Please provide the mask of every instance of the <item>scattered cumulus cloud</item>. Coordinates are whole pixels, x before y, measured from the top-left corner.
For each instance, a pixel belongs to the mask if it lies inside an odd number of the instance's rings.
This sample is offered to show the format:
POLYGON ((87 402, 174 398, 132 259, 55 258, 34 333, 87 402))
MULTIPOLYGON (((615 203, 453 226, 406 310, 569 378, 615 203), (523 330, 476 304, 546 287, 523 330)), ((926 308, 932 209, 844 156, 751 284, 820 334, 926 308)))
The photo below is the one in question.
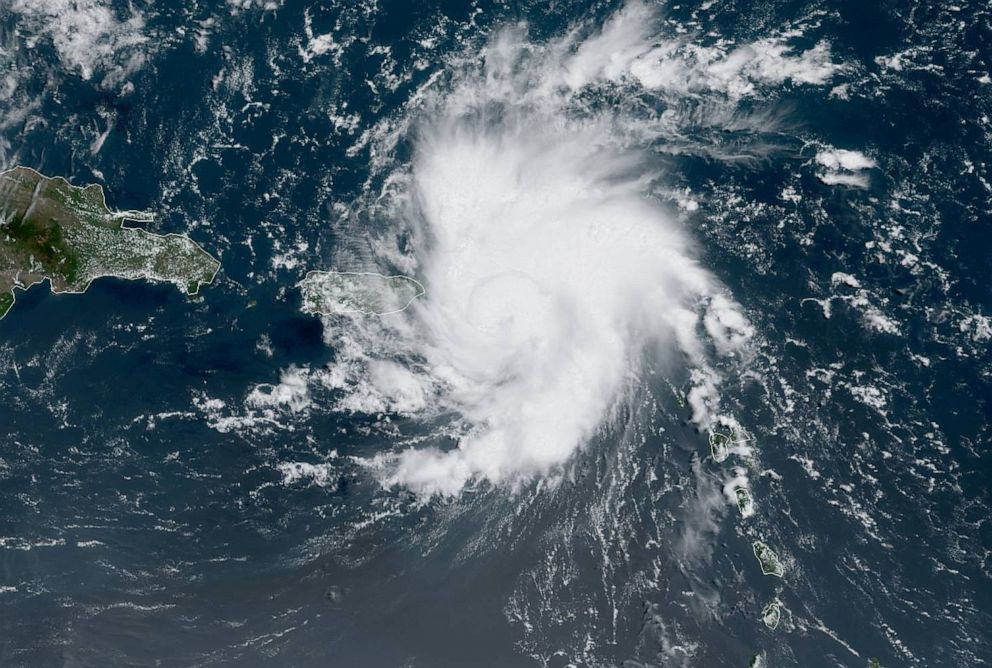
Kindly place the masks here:
POLYGON ((26 44, 31 49, 43 39, 50 40, 64 66, 84 79, 90 79, 99 74, 104 76, 103 83, 109 87, 117 85, 144 63, 149 38, 145 31, 145 20, 143 14, 132 6, 120 13, 107 3, 97 0, 13 0, 10 9, 21 17, 23 30, 27 33, 26 44))

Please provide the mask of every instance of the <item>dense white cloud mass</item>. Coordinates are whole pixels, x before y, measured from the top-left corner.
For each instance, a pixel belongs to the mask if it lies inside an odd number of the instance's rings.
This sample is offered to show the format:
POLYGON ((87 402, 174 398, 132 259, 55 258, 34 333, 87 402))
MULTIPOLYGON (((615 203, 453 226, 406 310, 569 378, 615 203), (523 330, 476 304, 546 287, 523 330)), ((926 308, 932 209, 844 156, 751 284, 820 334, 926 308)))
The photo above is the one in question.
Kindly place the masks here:
POLYGON ((414 196, 424 226, 421 265, 428 292, 427 301, 413 312, 430 378, 441 385, 443 398, 476 428, 463 437, 455 452, 410 451, 401 456, 395 480, 414 487, 453 492, 476 473, 497 481, 515 472, 544 470, 563 461, 594 431, 620 393, 627 374, 633 374, 644 344, 688 320, 686 306, 714 289, 710 277, 690 258, 684 237, 660 209, 644 199, 637 188, 641 171, 633 157, 600 144, 595 136, 580 137, 528 127, 495 129, 457 121, 428 131, 421 144, 414 171, 414 196))
POLYGON ((697 387, 689 396, 694 420, 705 429, 715 420, 720 377, 711 364, 712 355, 734 355, 754 333, 732 297, 695 259, 684 229, 651 195, 662 175, 653 153, 644 149, 664 131, 609 106, 591 112, 581 97, 595 86, 619 84, 676 96, 715 91, 729 106, 764 82, 823 83, 835 71, 825 45, 794 56, 780 37, 742 46, 720 44, 706 48, 656 39, 657 17, 647 6, 634 2, 591 35, 576 30, 557 41, 539 45, 528 42, 524 28, 514 27, 493 37, 480 57, 453 64, 449 82, 424 87, 399 128, 386 128, 372 158, 381 159, 397 135, 416 132, 413 162, 391 174, 385 195, 375 201, 397 223, 376 244, 379 259, 418 278, 428 292, 405 312, 381 319, 351 317, 326 329, 338 359, 322 378, 328 386, 344 390, 338 407, 346 410, 399 413, 422 417, 457 416, 447 433, 458 445, 447 450, 424 446, 382 456, 375 461, 387 485, 402 485, 424 494, 454 494, 471 480, 507 481, 554 470, 589 440, 640 375, 645 353, 665 351, 681 355, 692 368, 697 387))
POLYGON ((869 182, 868 176, 865 171, 877 167, 876 161, 857 151, 826 147, 817 152, 814 161, 824 169, 817 175, 821 181, 829 185, 840 185, 863 188, 868 186, 869 182))

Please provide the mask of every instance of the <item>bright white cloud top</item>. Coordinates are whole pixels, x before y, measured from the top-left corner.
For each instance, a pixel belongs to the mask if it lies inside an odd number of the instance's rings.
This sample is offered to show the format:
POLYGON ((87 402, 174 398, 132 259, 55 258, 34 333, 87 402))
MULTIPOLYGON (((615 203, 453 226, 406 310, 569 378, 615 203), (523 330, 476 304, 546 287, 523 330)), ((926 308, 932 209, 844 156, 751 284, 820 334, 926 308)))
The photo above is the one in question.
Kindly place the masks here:
MULTIPOLYGON (((644 4, 632 3, 592 34, 573 31, 557 41, 534 45, 518 25, 494 36, 480 55, 451 63, 449 80, 425 85, 401 119, 382 125, 372 137, 374 165, 392 171, 372 208, 391 222, 372 243, 380 262, 422 281, 427 293, 401 312, 381 319, 353 316, 349 323, 333 322, 326 330, 337 359, 322 381, 342 391, 339 409, 420 417, 458 416, 444 433, 458 444, 444 451, 431 443, 379 456, 374 462, 385 484, 402 486, 424 494, 455 494, 471 481, 507 482, 549 472, 564 464, 608 422, 627 391, 641 380, 645 355, 677 355, 693 370, 695 385, 687 397, 694 422, 707 429, 717 420, 719 375, 711 361, 739 353, 754 333, 734 298, 697 260, 685 229, 653 193, 663 175, 655 155, 644 149, 670 129, 668 116, 648 122, 617 108, 590 113, 582 98, 593 87, 620 84, 676 98, 715 91, 728 108, 766 83, 820 84, 835 72, 826 44, 795 54, 782 36, 746 45, 694 46, 684 40, 658 40, 658 15, 644 4), (415 137, 412 161, 399 168, 387 166, 403 137, 415 137)), ((725 119, 726 109, 712 103, 703 112, 725 119)))

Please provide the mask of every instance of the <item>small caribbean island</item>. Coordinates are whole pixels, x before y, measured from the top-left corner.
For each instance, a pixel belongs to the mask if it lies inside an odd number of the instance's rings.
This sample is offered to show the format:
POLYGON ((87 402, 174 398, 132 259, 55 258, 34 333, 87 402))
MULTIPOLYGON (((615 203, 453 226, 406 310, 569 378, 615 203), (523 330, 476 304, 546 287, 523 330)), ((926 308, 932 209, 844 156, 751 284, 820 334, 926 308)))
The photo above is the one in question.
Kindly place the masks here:
POLYGON ((142 211, 112 211, 107 207, 102 186, 95 184, 83 187, 72 186, 62 177, 47 177, 30 168, 19 166, 0 172, 0 319, 9 312, 15 301, 15 288, 23 290, 48 279, 55 294, 85 292, 95 278, 106 277, 172 283, 188 296, 196 295, 201 286, 212 282, 220 268, 220 262, 186 236, 179 234, 157 235, 139 228, 123 226, 125 221, 144 223, 154 221, 154 214, 142 211))
POLYGON ((372 272, 309 271, 298 286, 301 290, 303 299, 301 310, 306 313, 326 315, 345 313, 375 316, 387 315, 405 310, 414 300, 426 293, 424 286, 414 279, 400 275, 389 276, 372 272))

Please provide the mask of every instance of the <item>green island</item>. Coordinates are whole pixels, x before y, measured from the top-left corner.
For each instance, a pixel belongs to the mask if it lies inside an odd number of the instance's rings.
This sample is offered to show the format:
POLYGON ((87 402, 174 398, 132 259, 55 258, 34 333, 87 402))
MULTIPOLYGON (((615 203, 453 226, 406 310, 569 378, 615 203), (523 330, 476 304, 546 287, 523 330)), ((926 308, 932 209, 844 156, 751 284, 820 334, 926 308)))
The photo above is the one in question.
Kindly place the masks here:
POLYGON ((709 443, 711 451, 711 455, 715 462, 721 463, 728 458, 730 449, 730 436, 718 432, 714 432, 709 435, 709 443))
POLYGON ((763 575, 772 575, 782 578, 784 575, 784 566, 779 558, 774 551, 761 541, 754 541, 753 546, 753 552, 760 565, 763 575))
POLYGON ((775 630, 780 623, 781 615, 781 610, 778 601, 773 601, 764 607, 761 614, 762 620, 766 627, 770 630, 775 630))
POLYGON ((401 275, 389 276, 371 272, 310 271, 298 285, 302 292, 303 302, 301 309, 307 313, 330 315, 336 313, 355 313, 377 316, 400 312, 405 309, 417 298, 425 294, 425 289, 417 280, 401 275))
POLYGON ((737 486, 734 491, 738 508, 743 518, 744 517, 751 517, 754 513, 754 502, 751 494, 747 487, 741 486, 737 486))
POLYGON ((192 240, 181 234, 156 235, 139 228, 123 226, 125 221, 145 223, 155 220, 152 213, 140 211, 112 211, 107 207, 102 187, 96 184, 83 187, 72 186, 62 177, 47 177, 29 168, 18 166, 0 173, 0 318, 4 317, 15 303, 15 288, 25 290, 48 279, 53 293, 83 293, 96 278, 112 277, 174 283, 186 295, 195 295, 201 286, 213 282, 221 264, 192 240))
POLYGON ((727 434, 719 432, 711 432, 709 435, 709 443, 712 457, 715 462, 720 463, 725 462, 736 447, 746 442, 746 435, 735 430, 731 434, 727 434))

